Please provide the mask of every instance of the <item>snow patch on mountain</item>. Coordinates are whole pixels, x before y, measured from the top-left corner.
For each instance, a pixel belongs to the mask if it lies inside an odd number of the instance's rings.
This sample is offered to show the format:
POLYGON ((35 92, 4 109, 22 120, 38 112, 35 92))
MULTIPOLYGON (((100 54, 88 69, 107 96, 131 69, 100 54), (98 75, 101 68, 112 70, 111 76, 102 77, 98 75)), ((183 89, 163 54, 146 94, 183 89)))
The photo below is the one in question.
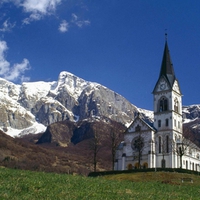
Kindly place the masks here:
MULTIPOLYGON (((32 134, 44 133, 46 129, 46 128, 47 127, 42 124, 36 122, 31 126, 22 130, 16 129, 9 127, 7 129, 6 134, 7 134, 12 137, 21 137, 25 135, 32 134)), ((3 132, 5 130, 3 130, 0 128, 3 132)))
POLYGON ((38 100, 43 97, 46 97, 50 90, 55 87, 56 82, 55 81, 53 82, 46 82, 40 81, 38 82, 26 82, 22 84, 22 91, 26 97, 28 99, 35 98, 33 99, 38 100))

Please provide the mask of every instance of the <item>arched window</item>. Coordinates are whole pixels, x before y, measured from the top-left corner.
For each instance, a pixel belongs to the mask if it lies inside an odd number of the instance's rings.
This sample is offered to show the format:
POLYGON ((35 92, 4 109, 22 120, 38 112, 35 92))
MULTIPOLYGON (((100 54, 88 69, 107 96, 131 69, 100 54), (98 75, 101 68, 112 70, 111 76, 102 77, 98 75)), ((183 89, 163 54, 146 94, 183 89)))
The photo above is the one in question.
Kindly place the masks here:
POLYGON ((179 105, 178 100, 179 99, 175 98, 174 103, 174 111, 177 112, 179 111, 179 105))
POLYGON ((137 132, 141 131, 141 128, 138 124, 135 128, 136 133, 137 132))
POLYGON ((167 118, 165 121, 165 126, 167 127, 169 124, 169 120, 167 118))
POLYGON ((132 170, 133 167, 132 164, 128 164, 127 168, 129 169, 127 170, 132 170))
POLYGON ((166 153, 169 153, 169 136, 167 134, 166 139, 166 153))
POLYGON ((167 111, 168 109, 168 102, 167 98, 163 97, 162 97, 159 102, 159 112, 167 111))
POLYGON ((144 163, 143 164, 143 169, 147 169, 148 167, 148 163, 146 162, 144 163))
POLYGON ((136 168, 134 169, 139 169, 139 163, 137 161, 134 166, 136 168))
POLYGON ((159 153, 161 153, 161 152, 162 143, 161 145, 162 140, 161 142, 161 136, 159 136, 159 153))
POLYGON ((164 168, 166 167, 166 163, 165 159, 162 159, 161 162, 161 167, 164 168))
POLYGON ((188 161, 186 159, 186 169, 188 169, 188 161))

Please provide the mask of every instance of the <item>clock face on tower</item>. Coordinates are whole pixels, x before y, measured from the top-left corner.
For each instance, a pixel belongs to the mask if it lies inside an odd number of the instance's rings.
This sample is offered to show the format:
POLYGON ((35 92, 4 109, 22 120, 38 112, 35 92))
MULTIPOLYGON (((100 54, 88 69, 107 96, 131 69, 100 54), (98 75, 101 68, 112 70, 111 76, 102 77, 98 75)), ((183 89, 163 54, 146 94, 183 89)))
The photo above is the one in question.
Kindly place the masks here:
POLYGON ((160 85, 160 89, 162 90, 166 89, 166 85, 167 84, 163 83, 161 84, 160 85))
POLYGON ((167 83, 163 80, 161 81, 159 86, 160 90, 165 90, 167 87, 167 83))

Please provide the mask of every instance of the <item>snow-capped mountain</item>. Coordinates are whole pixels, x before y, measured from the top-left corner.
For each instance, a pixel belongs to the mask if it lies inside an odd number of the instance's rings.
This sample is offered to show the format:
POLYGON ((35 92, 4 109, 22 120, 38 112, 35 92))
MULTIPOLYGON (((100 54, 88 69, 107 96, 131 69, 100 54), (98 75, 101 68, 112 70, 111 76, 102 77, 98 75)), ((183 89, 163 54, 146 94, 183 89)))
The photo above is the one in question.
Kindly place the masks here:
POLYGON ((0 106, 1 110, 0 119, 0 127, 3 131, 12 136, 20 135, 30 133, 44 132, 46 126, 52 123, 65 120, 76 121, 90 117, 98 117, 105 116, 124 123, 125 124, 130 123, 138 109, 123 97, 111 90, 97 83, 86 81, 68 72, 61 72, 58 78, 58 81, 48 82, 25 82, 21 85, 17 85, 4 79, 0 78, 0 106))
MULTIPOLYGON (((126 125, 130 124, 138 112, 142 113, 145 118, 153 119, 153 112, 136 107, 123 97, 115 92, 97 83, 86 81, 68 72, 61 72, 57 81, 49 82, 25 82, 20 85, 15 84, 4 79, 0 78, 0 128, 9 135, 14 136, 18 136, 30 133, 35 133, 44 132, 47 126, 55 122, 67 120, 76 121, 93 117, 98 118, 105 117, 110 118, 116 121, 119 121, 126 125)), ((200 114, 200 109, 197 107, 195 113, 191 107, 184 107, 183 111, 186 119, 192 119, 197 116, 194 113, 200 114)))
POLYGON ((195 120, 200 118, 200 105, 192 105, 188 106, 183 106, 182 111, 183 111, 183 115, 184 123, 187 123, 195 120))

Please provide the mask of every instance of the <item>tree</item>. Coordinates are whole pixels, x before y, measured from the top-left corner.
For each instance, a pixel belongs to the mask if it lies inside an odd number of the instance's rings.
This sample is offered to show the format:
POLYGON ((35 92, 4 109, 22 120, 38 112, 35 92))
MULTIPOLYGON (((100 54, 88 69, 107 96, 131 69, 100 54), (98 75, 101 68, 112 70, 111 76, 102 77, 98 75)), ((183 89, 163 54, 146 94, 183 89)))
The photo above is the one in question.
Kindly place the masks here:
POLYGON ((141 168, 141 164, 139 163, 141 163, 142 153, 145 145, 144 144, 144 139, 141 135, 141 133, 139 133, 139 135, 133 140, 132 145, 133 149, 137 151, 135 152, 138 152, 138 167, 141 168))
POLYGON ((188 150, 192 149, 190 148, 195 148, 196 145, 192 142, 194 140, 194 136, 190 128, 185 127, 183 131, 183 135, 182 135, 174 141, 174 143, 172 149, 174 153, 178 156, 179 156, 180 164, 180 168, 182 168, 182 157, 187 154, 188 150))
POLYGON ((96 172, 97 162, 97 157, 98 153, 102 146, 102 141, 101 128, 100 124, 96 123, 94 123, 93 126, 93 135, 91 139, 89 141, 89 148, 92 152, 93 156, 93 164, 94 172, 96 172))
POLYGON ((122 139, 122 132, 125 130, 122 128, 122 124, 113 121, 111 124, 111 127, 109 136, 108 141, 109 139, 109 146, 111 150, 112 162, 112 170, 114 170, 115 159, 117 147, 121 141, 122 139))

